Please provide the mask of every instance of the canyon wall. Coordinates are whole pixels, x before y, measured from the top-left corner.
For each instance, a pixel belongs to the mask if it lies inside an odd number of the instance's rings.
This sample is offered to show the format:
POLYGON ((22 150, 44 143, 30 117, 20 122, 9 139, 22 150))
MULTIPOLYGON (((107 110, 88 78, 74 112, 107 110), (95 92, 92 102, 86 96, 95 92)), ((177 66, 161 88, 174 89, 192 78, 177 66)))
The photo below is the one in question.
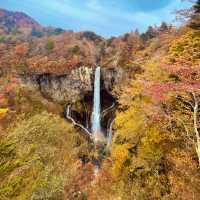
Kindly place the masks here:
MULTIPOLYGON (((51 100, 62 104, 69 103, 74 103, 78 101, 88 94, 93 92, 94 72, 94 68, 84 67, 80 67, 70 71, 68 74, 61 75, 43 74, 39 75, 31 74, 22 77, 22 81, 24 85, 30 88, 34 88, 39 89, 44 97, 51 99, 51 100)), ((117 68, 102 68, 101 73, 101 77, 102 85, 101 90, 105 90, 110 94, 114 95, 113 88, 127 78, 128 72, 124 69, 119 67, 117 68)))

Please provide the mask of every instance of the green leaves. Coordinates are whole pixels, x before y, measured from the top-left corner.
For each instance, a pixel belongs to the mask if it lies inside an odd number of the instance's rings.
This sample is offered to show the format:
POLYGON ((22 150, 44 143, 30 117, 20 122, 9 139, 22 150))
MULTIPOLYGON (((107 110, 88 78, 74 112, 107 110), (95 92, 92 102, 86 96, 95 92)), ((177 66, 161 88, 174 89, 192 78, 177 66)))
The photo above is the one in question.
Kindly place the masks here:
POLYGON ((75 158, 78 150, 74 147, 76 143, 76 134, 72 126, 59 117, 55 115, 42 112, 22 121, 12 131, 7 138, 1 140, 0 147, 1 152, 0 155, 1 160, 0 165, 0 199, 16 199, 25 200, 29 198, 34 199, 62 199, 64 192, 64 185, 70 183, 70 178, 75 170, 75 158))
POLYGON ((54 41, 50 40, 46 43, 45 48, 49 51, 51 51, 54 47, 55 46, 54 41))

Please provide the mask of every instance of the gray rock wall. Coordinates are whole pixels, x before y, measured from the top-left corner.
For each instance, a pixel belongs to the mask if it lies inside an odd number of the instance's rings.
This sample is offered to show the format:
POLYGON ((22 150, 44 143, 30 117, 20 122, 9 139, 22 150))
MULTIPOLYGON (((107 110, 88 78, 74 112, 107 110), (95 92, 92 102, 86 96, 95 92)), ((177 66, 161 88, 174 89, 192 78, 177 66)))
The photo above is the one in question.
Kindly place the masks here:
MULTIPOLYGON (((67 102, 73 103, 83 98, 88 93, 93 91, 94 73, 94 69, 83 66, 73 70, 67 74, 58 76, 49 74, 35 75, 26 75, 22 77, 23 84, 31 88, 39 89, 44 96, 51 99, 56 102, 61 103, 69 103, 67 102)), ((101 77, 102 81, 102 88, 106 90, 111 93, 114 86, 117 84, 121 83, 126 76, 126 72, 121 68, 103 68, 101 73, 102 73, 101 77)))

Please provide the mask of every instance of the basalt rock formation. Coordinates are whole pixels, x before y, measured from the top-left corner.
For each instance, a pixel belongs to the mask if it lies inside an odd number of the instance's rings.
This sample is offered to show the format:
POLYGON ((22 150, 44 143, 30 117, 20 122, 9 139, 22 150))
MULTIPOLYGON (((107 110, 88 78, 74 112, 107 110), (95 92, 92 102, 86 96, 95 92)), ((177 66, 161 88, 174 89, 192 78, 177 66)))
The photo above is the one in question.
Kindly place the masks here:
MULTIPOLYGON (((25 85, 31 88, 39 89, 44 97, 51 99, 56 102, 61 104, 70 103, 74 103, 93 91, 94 68, 84 67, 84 66, 72 70, 67 74, 60 75, 44 74, 39 75, 31 74, 22 76, 22 80, 25 85)), ((109 93, 114 95, 113 88, 122 81, 128 77, 128 73, 125 69, 118 67, 120 68, 103 68, 102 73, 101 80, 103 84, 101 90, 105 90, 109 93)))

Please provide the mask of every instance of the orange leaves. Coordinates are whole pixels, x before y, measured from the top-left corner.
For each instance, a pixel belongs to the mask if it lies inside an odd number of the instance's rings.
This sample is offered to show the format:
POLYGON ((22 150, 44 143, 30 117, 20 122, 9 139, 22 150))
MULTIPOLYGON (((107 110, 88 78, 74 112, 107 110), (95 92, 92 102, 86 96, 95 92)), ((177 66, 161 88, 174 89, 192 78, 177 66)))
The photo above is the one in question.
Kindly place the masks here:
POLYGON ((15 49, 14 54, 19 57, 22 57, 26 55, 28 51, 28 45, 26 44, 20 44, 16 46, 15 49))
MULTIPOLYGON (((84 38, 83 33, 65 32, 56 36, 43 37, 39 38, 32 38, 26 43, 26 39, 22 40, 14 37, 12 39, 8 38, 5 43, 0 43, 0 67, 4 67, 4 68, 8 66, 13 67, 21 72, 26 72, 29 70, 36 73, 43 73, 62 74, 75 67, 79 67, 80 65, 89 66, 94 66, 97 57, 99 52, 100 47, 96 45, 96 41, 91 40, 84 38)), ((102 41, 98 41, 99 44, 102 41)))
POLYGON ((6 96, 5 98, 5 94, 1 93, 0 96, 0 105, 3 106, 7 106, 8 102, 6 96))
POLYGON ((70 59, 66 60, 66 59, 62 57, 58 57, 57 59, 52 59, 47 56, 36 56, 29 59, 27 59, 27 64, 30 71, 36 73, 48 73, 59 74, 63 74, 67 72, 70 69, 78 65, 79 64, 79 60, 75 58, 70 59))
POLYGON ((19 82, 17 78, 15 77, 11 77, 7 82, 7 83, 2 86, 0 92, 0 106, 8 106, 9 96, 15 96, 17 91, 17 89, 19 82))
POLYGON ((16 47, 13 47, 15 48, 11 50, 11 59, 9 60, 10 64, 14 66, 15 67, 19 68, 20 66, 20 68, 25 65, 25 60, 27 56, 28 50, 28 45, 27 43, 24 43, 16 45, 16 47))

